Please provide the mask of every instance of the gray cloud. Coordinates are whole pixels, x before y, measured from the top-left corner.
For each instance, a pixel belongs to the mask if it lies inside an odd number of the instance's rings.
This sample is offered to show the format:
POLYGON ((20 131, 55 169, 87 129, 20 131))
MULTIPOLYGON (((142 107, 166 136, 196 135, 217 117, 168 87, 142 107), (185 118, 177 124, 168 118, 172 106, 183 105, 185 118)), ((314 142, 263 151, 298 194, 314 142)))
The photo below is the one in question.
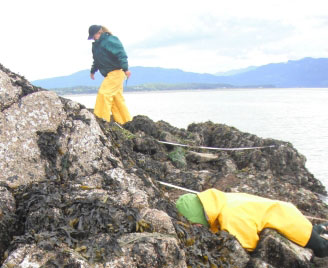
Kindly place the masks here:
POLYGON ((242 49, 249 49, 258 46, 262 46, 266 44, 279 41, 289 37, 293 34, 295 30, 293 26, 284 24, 278 21, 254 19, 222 19, 208 16, 197 20, 197 21, 192 31, 187 31, 185 30, 177 24, 175 29, 168 29, 157 32, 147 39, 132 46, 131 49, 146 49, 159 48, 182 45, 194 49, 213 49, 222 50, 226 52, 242 49))

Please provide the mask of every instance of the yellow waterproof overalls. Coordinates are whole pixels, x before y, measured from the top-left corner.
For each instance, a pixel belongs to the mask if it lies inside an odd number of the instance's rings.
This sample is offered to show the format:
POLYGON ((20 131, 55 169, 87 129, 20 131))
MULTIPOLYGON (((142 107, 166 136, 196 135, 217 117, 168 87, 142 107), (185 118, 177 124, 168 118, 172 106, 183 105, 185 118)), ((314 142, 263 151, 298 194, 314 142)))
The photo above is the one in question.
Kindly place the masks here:
POLYGON ((265 228, 271 228, 276 230, 290 240, 303 247, 307 244, 310 238, 312 230, 312 224, 293 204, 281 201, 269 199, 243 193, 225 193, 215 189, 210 189, 198 194, 207 216, 210 228, 214 233, 219 230, 224 230, 235 236, 244 248, 251 252, 256 248, 259 238, 259 233, 265 228))
POLYGON ((125 77, 125 73, 121 70, 115 70, 108 73, 104 79, 99 89, 94 110, 95 115, 109 122, 112 114, 115 121, 121 124, 125 123, 132 120, 131 116, 127 108, 123 94, 123 84, 125 77))

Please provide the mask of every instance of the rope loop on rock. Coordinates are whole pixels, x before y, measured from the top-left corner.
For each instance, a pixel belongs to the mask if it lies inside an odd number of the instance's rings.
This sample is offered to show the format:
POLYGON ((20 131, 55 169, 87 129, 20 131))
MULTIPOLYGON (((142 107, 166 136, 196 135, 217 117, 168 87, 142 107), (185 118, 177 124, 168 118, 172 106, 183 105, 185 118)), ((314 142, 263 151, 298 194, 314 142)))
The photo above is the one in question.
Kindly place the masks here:
MULTIPOLYGON (((262 149, 269 148, 273 148, 277 146, 275 145, 264 146, 252 147, 234 148, 220 148, 212 147, 198 146, 194 146, 182 144, 170 142, 155 140, 158 142, 164 144, 172 145, 176 146, 185 147, 196 149, 216 150, 221 151, 234 151, 249 150, 262 149)), ((124 128, 119 124, 116 122, 114 122, 116 125, 122 129, 124 128)))

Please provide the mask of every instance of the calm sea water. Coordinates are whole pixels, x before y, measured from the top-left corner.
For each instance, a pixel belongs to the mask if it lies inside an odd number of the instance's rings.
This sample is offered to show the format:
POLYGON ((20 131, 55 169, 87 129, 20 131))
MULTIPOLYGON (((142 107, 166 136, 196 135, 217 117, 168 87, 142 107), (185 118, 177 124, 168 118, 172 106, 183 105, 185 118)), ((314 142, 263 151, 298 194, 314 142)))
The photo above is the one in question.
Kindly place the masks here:
MULTIPOLYGON (((297 150, 307 158, 306 167, 325 185, 328 190, 328 137, 328 89, 236 89, 232 90, 214 90, 180 91, 125 93, 125 98, 129 109, 132 115, 146 115, 154 121, 163 120, 178 128, 185 128, 193 122, 204 122, 209 120, 215 123, 221 123, 233 126, 244 132, 248 132, 263 138, 272 138, 291 142, 297 150)), ((76 95, 66 97, 83 104, 89 108, 94 107, 96 95, 76 95)))

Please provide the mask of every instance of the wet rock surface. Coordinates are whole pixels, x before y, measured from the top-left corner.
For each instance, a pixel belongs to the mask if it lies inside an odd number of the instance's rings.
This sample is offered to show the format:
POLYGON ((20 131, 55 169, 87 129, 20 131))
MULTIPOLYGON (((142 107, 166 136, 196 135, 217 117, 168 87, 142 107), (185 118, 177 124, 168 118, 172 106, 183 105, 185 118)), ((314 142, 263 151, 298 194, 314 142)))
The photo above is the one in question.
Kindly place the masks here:
POLYGON ((212 267, 327 267, 328 260, 313 257, 312 252, 291 243, 274 231, 264 232, 256 252, 247 253, 235 238, 224 231, 215 235, 205 228, 192 226, 176 212, 174 201, 183 191, 160 185, 160 181, 199 191, 214 187, 224 191, 245 192, 292 202, 307 215, 324 218, 328 209, 320 197, 327 194, 324 186, 304 167, 305 159, 290 143, 269 139, 263 139, 228 126, 209 122, 190 125, 187 129, 178 129, 163 121, 155 122, 145 116, 138 116, 122 127, 114 123, 108 123, 98 119, 84 106, 33 86, 29 82, 0 65, 0 258, 1 267, 212 267), (242 151, 211 151, 194 147, 247 147, 276 145, 272 148, 242 151), (158 140, 189 145, 193 147, 179 147, 157 142, 158 140))
POLYGON ((282 263, 286 267, 312 267, 311 261, 312 257, 312 253, 310 249, 306 249, 298 246, 281 236, 275 231, 270 229, 267 229, 262 232, 260 241, 256 249, 252 254, 252 262, 248 263, 248 267, 262 267, 266 265, 269 265, 273 267, 279 267, 282 263))

